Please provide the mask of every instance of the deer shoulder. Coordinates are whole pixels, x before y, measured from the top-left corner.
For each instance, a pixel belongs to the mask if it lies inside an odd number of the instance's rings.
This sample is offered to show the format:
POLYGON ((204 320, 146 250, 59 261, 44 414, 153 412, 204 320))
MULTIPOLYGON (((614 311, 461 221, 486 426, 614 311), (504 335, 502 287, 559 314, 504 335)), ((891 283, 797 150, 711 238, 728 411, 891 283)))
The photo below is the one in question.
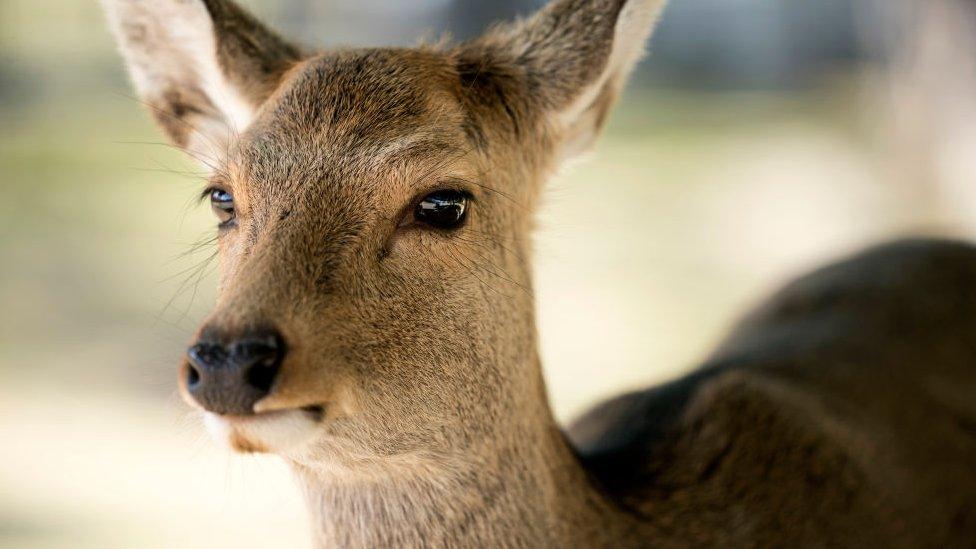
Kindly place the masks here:
POLYGON ((809 545, 817 540, 831 546, 866 546, 883 538, 889 546, 960 546, 976 525, 973 495, 976 491, 976 375, 976 249, 966 244, 932 240, 912 240, 882 246, 794 281, 742 321, 703 368, 667 385, 619 397, 594 408, 569 431, 590 474, 624 507, 659 524, 663 538, 712 543, 809 545))

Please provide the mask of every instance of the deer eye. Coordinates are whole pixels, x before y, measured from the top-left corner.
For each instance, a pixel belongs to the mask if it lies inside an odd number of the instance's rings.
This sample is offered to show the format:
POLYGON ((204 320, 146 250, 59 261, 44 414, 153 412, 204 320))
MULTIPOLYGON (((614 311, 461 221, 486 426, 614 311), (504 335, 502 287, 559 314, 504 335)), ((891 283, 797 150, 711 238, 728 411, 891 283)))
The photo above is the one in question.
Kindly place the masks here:
POLYGON ((235 212, 233 197, 230 192, 221 189, 213 188, 209 192, 211 207, 220 222, 220 226, 224 226, 234 220, 235 212))
POLYGON ((416 221, 437 229, 452 229, 460 226, 465 220, 469 197, 466 192, 454 190, 439 190, 425 196, 416 206, 414 212, 414 217, 416 221))

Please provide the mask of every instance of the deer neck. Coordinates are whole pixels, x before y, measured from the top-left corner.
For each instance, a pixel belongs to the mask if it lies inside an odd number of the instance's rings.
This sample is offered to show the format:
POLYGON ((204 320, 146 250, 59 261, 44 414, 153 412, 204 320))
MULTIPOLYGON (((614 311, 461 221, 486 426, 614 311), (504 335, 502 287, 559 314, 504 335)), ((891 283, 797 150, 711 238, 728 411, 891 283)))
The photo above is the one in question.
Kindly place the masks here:
POLYGON ((493 440, 445 462, 390 470, 370 478, 353 478, 311 466, 296 466, 309 509, 316 547, 445 546, 609 546, 611 540, 617 548, 636 530, 629 517, 615 508, 595 489, 562 434, 543 399, 534 421, 523 421, 502 440, 493 440))

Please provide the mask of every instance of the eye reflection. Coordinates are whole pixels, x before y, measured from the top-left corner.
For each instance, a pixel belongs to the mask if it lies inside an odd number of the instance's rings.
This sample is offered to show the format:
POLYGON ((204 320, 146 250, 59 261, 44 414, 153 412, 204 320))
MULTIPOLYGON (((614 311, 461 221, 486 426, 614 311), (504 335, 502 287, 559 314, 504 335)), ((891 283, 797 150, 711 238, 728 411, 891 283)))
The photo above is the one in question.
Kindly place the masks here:
POLYGON ((469 198, 467 193, 455 190, 439 190, 424 197, 417 205, 413 214, 416 221, 437 229, 453 229, 463 224, 466 216, 469 198))

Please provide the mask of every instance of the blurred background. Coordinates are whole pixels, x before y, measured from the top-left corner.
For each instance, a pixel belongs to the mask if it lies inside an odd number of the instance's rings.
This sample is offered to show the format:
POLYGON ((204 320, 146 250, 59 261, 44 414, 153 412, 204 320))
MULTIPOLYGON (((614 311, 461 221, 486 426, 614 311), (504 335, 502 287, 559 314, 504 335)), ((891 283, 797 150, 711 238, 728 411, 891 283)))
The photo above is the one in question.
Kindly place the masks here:
MULTIPOLYGON (((907 234, 976 235, 976 0, 673 0, 652 43, 652 55, 642 66, 592 158, 552 181, 540 218, 536 262, 543 354, 555 411, 565 421, 612 393, 666 380, 694 367, 737 316, 786 279, 872 242, 907 234)), ((0 4, 0 547, 305 547, 307 530, 299 496, 284 466, 274 458, 236 457, 213 445, 175 395, 175 367, 189 335, 214 298, 213 248, 193 246, 212 231, 211 213, 192 201, 203 184, 180 173, 195 167, 167 146, 133 96, 95 0, 3 0, 0 4)), ((529 12, 539 3, 531 0, 247 0, 246 6, 309 46, 410 44, 449 31, 459 40, 474 35, 494 20, 529 12)))

